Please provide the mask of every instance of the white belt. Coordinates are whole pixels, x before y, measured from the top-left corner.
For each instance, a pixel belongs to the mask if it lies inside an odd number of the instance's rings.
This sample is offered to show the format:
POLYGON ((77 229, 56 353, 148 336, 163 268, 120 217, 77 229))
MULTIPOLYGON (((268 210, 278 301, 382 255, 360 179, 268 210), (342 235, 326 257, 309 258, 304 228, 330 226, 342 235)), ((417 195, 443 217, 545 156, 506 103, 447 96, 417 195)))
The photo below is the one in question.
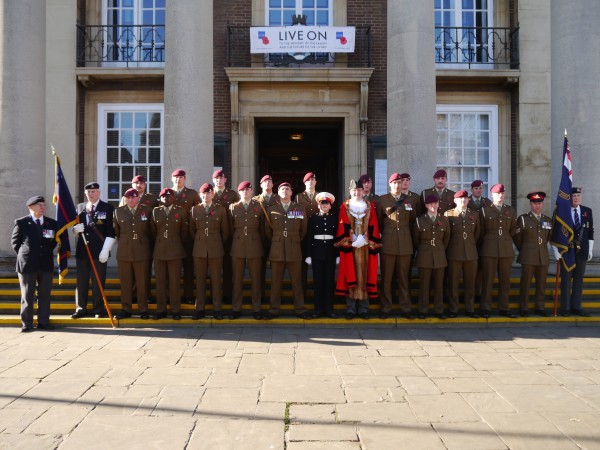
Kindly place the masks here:
POLYGON ((329 240, 334 239, 334 236, 332 235, 316 235, 315 234, 314 239, 323 240, 329 240))

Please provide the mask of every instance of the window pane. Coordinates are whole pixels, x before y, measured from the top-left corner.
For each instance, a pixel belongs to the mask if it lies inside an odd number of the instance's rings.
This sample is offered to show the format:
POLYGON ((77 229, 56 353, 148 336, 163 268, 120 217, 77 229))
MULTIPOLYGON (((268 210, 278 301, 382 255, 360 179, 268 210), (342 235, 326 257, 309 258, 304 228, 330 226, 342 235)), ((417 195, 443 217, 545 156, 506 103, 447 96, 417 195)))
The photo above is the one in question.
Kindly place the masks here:
POLYGON ((460 148, 450 148, 448 151, 448 164, 455 165, 462 165, 462 149, 460 148))
POLYGON ((449 117, 449 129, 456 130, 462 130, 462 114, 450 114, 449 117))
POLYGON ((306 23, 308 26, 315 25, 315 18, 314 11, 308 10, 307 11, 303 11, 307 18, 306 23))
POLYGON ((447 165, 448 163, 448 153, 446 148, 438 148, 437 153, 437 159, 438 165, 443 166, 447 165))
POLYGON ((149 140, 148 144, 151 146, 156 146, 160 145, 160 131, 149 131, 149 140))
POLYGON ((154 6, 154 0, 144 0, 143 3, 143 8, 153 8, 154 6))
POLYGON ((292 17, 295 13, 295 9, 293 10, 285 9, 287 10, 283 10, 283 24, 284 26, 288 26, 292 25, 292 17))
POLYGON ((314 8, 314 0, 303 0, 302 3, 302 7, 305 8, 314 8))
POLYGON ((123 146, 132 146, 133 144, 133 139, 132 132, 128 130, 122 130, 121 132, 119 144, 123 146))
POLYGON ((132 179, 134 175, 132 166, 124 166, 126 167, 122 167, 122 172, 121 176, 123 181, 129 182, 125 184, 127 190, 131 185, 130 180, 132 179))
POLYGON ((120 181, 120 172, 119 167, 115 166, 112 166, 108 168, 108 181, 111 182, 116 181, 120 181))
POLYGON ((277 11, 270 11, 269 14, 269 25, 272 26, 277 26, 281 25, 281 14, 279 10, 275 10, 277 11))
POLYGON ((329 0, 317 0, 317 7, 320 8, 329 8, 329 0))
POLYGON ((143 164, 147 162, 146 159, 146 149, 143 147, 138 147, 136 150, 136 164, 143 164))
POLYGON ((119 131, 114 130, 116 131, 107 131, 107 145, 110 146, 117 146, 119 143, 119 131))
POLYGON ((161 124, 161 114, 159 113, 151 113, 150 116, 151 117, 150 122, 150 128, 159 128, 160 130, 161 124))
POLYGON ((489 165, 490 161, 489 160, 489 151, 487 150, 478 150, 477 153, 478 157, 476 162, 480 165, 489 165))
POLYGON ((151 182, 160 182, 161 180, 161 168, 159 167, 153 166, 149 168, 149 175, 148 180, 151 182))
POLYGON ((121 198, 120 191, 120 184, 111 183, 109 184, 108 185, 108 199, 117 200, 121 198))
POLYGON ((291 8, 295 9, 296 5, 295 6, 296 0, 283 0, 283 7, 286 8, 291 8))
POLYGON ((476 133, 473 131, 468 131, 464 133, 464 141, 463 143, 464 147, 475 147, 476 145, 476 133))
POLYGON ((132 163, 133 157, 132 159, 131 148, 121 147, 121 163, 123 164, 132 163))
POLYGON ((483 115, 483 114, 479 116, 479 129, 482 130, 489 130, 489 116, 487 115, 483 115))
POLYGON ((489 147, 489 132, 480 132, 479 135, 478 146, 481 147, 489 147))
POLYGON ((329 23, 329 16, 328 11, 318 11, 317 14, 317 25, 324 26, 328 25, 329 23))
POLYGON ((108 113, 107 116, 107 128, 114 128, 118 127, 118 116, 114 113, 108 113))
POLYGON ((143 131, 136 130, 135 139, 135 145, 138 146, 143 145, 147 145, 147 134, 146 130, 141 130, 143 131))
POLYGON ((148 11, 149 10, 144 10, 146 11, 143 11, 142 19, 142 23, 139 25, 149 25, 154 23, 154 15, 152 10, 148 11))
POLYGON ((148 158, 148 162, 152 164, 155 163, 160 163, 160 148, 149 148, 148 158))
POLYGON ((281 0, 269 0, 269 8, 280 8, 281 6, 281 0))
POLYGON ((118 149, 116 148, 108 148, 107 151, 107 163, 110 164, 117 164, 119 163, 118 154, 118 149))
POLYGON ((463 160, 464 165, 476 165, 477 161, 476 160, 476 152, 475 148, 465 148, 464 151, 464 162, 463 160))
POLYGON ((133 113, 125 112, 127 113, 121 113, 121 128, 132 128, 133 126, 133 113))
POLYGON ((462 132, 458 131, 452 131, 454 132, 450 132, 449 146, 453 147, 463 147, 462 132))

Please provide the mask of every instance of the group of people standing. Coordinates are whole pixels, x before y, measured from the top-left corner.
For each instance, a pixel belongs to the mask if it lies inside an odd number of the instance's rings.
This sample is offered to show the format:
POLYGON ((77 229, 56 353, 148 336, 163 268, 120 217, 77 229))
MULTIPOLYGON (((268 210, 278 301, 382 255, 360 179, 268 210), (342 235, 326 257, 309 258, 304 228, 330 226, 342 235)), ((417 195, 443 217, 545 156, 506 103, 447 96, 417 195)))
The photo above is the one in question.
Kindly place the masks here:
MULTIPOLYGON (((311 171, 304 176, 305 190, 294 197, 290 182, 280 182, 275 192, 270 174, 260 179, 261 194, 255 195, 250 181, 241 182, 236 191, 227 188, 223 170, 213 172, 212 183, 204 183, 197 191, 186 186, 186 172, 180 168, 172 173, 172 187, 162 189, 158 196, 148 193, 144 176, 136 175, 117 209, 100 199, 100 186, 96 181, 85 185, 86 202, 77 205, 78 223, 72 230, 77 236, 77 274, 75 319, 88 316, 88 292, 91 279, 93 315, 107 317, 101 291, 105 283, 107 263, 114 244, 118 241, 116 256, 120 278, 122 310, 114 316, 118 319, 130 318, 135 297, 141 319, 149 319, 150 278, 154 264, 157 307, 152 319, 166 318, 168 308, 173 320, 181 319, 181 302, 195 304, 192 320, 205 317, 207 281, 209 277, 213 319, 223 320, 223 301, 231 301, 230 319, 241 317, 244 273, 248 267, 251 283, 252 315, 256 320, 278 318, 281 311, 281 288, 286 268, 291 279, 295 314, 304 320, 324 316, 335 318, 334 295, 346 298, 346 319, 369 318, 369 303, 381 299, 380 318, 388 318, 397 302, 401 317, 425 319, 430 312, 440 319, 459 315, 461 283, 466 316, 490 318, 493 281, 498 276, 498 315, 512 318, 529 315, 529 289, 533 276, 536 280, 534 314, 549 316, 544 307, 549 245, 558 260, 562 255, 549 244, 553 219, 541 213, 546 193, 530 192, 530 211, 518 217, 514 208, 504 202, 505 190, 502 184, 491 186, 491 200, 483 196, 483 180, 472 181, 471 192, 448 190, 446 172, 440 168, 433 175, 434 186, 418 195, 410 190, 411 178, 409 173, 393 173, 388 180, 389 192, 379 197, 372 192, 372 180, 367 174, 350 182, 348 198, 336 208, 333 194, 316 191, 316 175, 311 171), (519 252, 517 260, 522 266, 519 312, 509 309, 510 272, 514 255, 513 242, 519 252), (420 283, 417 310, 413 311, 410 294, 411 266, 418 267, 420 283), (304 301, 308 266, 312 266, 314 289, 314 310, 307 312, 304 301), (267 260, 271 268, 270 309, 262 311, 267 260), (475 308, 476 296, 481 298, 479 312, 475 308), (377 274, 381 273, 381 297, 377 274), (433 296, 433 311, 428 310, 433 296)), ((26 201, 30 214, 16 221, 12 240, 22 292, 22 331, 33 330, 33 305, 37 288, 38 328, 52 329, 49 318, 56 222, 45 216, 44 197, 34 197, 26 201)), ((593 249, 593 222, 591 209, 581 206, 581 188, 574 188, 571 197, 576 236, 577 268, 561 277, 561 314, 589 316, 581 304, 583 274, 593 249)))

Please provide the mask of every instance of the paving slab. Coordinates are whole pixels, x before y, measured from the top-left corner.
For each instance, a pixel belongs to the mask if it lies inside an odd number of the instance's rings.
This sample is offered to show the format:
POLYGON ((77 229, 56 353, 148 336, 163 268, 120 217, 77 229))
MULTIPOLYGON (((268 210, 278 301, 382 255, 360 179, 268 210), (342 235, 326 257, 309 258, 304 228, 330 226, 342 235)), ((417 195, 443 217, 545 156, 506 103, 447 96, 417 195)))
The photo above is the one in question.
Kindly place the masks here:
POLYGON ((482 422, 464 422, 460 423, 437 423, 433 425, 448 450, 504 450, 508 449, 507 445, 503 442, 490 426, 482 422))
POLYGON ((357 430, 355 425, 339 423, 330 425, 320 424, 291 424, 288 431, 288 442, 301 441, 321 441, 325 442, 332 441, 358 441, 357 430))
POLYGON ((194 368, 171 367, 167 368, 147 368, 142 375, 136 380, 135 384, 146 384, 179 385, 187 385, 194 386, 203 385, 207 380, 211 373, 210 369, 200 368, 194 368))
POLYGON ((403 389, 397 388, 345 388, 345 394, 348 402, 351 403, 374 402, 398 402, 405 401, 404 397, 406 393, 403 389))
POLYGON ((291 355, 279 355, 275 354, 271 355, 267 354, 244 354, 241 360, 237 373, 243 375, 254 375, 258 374, 273 375, 292 375, 294 370, 294 357, 291 355))
POLYGON ((29 450, 33 448, 37 450, 54 450, 60 445, 61 441, 60 437, 45 435, 32 435, 14 434, 11 433, 7 434, 2 434, 2 441, 0 441, 0 449, 13 450, 29 450))
POLYGON ((414 361, 420 358, 400 357, 375 357, 369 356, 367 360, 373 371, 376 375, 411 376, 418 376, 424 374, 419 365, 414 361))
POLYGON ((386 425, 372 424, 360 424, 358 427, 360 440, 365 449, 424 450, 447 450, 445 446, 437 432, 432 428, 430 424, 405 423, 403 424, 386 425))
POLYGON ((410 395, 426 395, 439 394, 442 392, 434 381, 427 377, 397 377, 405 391, 410 395))
POLYGON ((260 396, 261 401, 279 401, 301 403, 339 403, 345 401, 341 378, 337 376, 308 376, 292 375, 288 376, 280 375, 267 375, 264 380, 263 389, 260 396))
MULTIPOLYGON (((244 421, 229 419, 198 420, 189 441, 187 448, 194 449, 247 450, 265 449, 274 450, 284 450, 284 430, 285 426, 283 420, 252 420, 244 421)), ((168 448, 175 448, 173 445, 168 448)))
POLYGON ((50 408, 34 421, 23 431, 25 434, 50 435, 65 435, 71 433, 78 425, 92 410, 92 406, 59 405, 55 405, 50 408))
POLYGON ((319 442, 303 441, 301 442, 289 442, 286 447, 287 450, 361 450, 364 448, 357 442, 332 442, 328 441, 324 442, 319 442))
POLYGON ((331 404, 327 405, 323 404, 291 404, 289 407, 289 417, 290 423, 299 424, 301 423, 306 424, 321 424, 334 423, 336 420, 336 412, 335 405, 331 404))
POLYGON ((408 403, 354 403, 340 404, 336 405, 337 416, 338 422, 382 423, 416 423, 417 419, 408 403))
POLYGON ((196 411, 195 416, 203 418, 226 418, 249 419, 255 417, 259 394, 258 389, 222 388, 207 388, 196 411))
POLYGON ((453 393, 448 393, 439 395, 428 395, 416 396, 408 395, 407 400, 420 422, 438 423, 451 422, 476 422, 480 420, 479 416, 475 411, 459 394, 453 393))

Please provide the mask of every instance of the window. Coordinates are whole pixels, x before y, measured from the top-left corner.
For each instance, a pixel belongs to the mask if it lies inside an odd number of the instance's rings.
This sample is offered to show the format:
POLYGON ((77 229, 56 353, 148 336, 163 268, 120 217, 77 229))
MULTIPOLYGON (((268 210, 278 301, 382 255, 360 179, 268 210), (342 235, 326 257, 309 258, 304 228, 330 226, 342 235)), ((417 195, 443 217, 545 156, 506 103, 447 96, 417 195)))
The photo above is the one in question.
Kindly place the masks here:
POLYGON ((162 104, 99 104, 98 109, 98 179, 106 190, 107 201, 117 205, 125 191, 131 187, 131 180, 136 175, 142 175, 146 177, 147 183, 146 191, 158 194, 162 187, 162 177, 164 114, 164 108, 162 104))
POLYGON ((484 193, 488 190, 490 186, 496 183, 498 178, 498 118, 497 105, 447 105, 437 106, 437 167, 446 169, 448 174, 448 187, 453 190, 470 189, 471 182, 476 179, 481 179, 484 183, 484 193))
POLYGON ((166 0, 104 0, 104 8, 106 20, 106 61, 130 65, 134 63, 141 66, 148 66, 163 65, 165 56, 165 14, 166 0))
POLYGON ((266 0, 268 7, 266 8, 267 14, 266 22, 270 26, 292 26, 292 15, 307 15, 306 25, 311 26, 327 26, 331 24, 331 19, 332 11, 331 4, 334 0, 266 0))
POLYGON ((435 16, 435 51, 436 63, 487 63, 493 61, 492 48, 489 44, 489 33, 488 28, 492 26, 492 0, 434 0, 435 16))

